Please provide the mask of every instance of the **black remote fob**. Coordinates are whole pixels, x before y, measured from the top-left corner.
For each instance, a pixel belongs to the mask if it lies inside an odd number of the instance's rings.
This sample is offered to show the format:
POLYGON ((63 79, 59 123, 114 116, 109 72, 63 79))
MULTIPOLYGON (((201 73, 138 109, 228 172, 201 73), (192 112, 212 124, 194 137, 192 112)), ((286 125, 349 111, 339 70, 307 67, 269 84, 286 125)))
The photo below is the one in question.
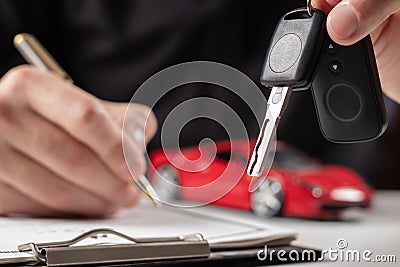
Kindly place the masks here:
POLYGON ((368 36, 352 46, 341 46, 335 43, 328 37, 324 45, 312 84, 312 90, 316 107, 321 130, 325 137, 333 142, 344 143, 368 141, 376 138, 383 134, 387 126, 387 120, 382 91, 374 53, 370 36, 368 36))

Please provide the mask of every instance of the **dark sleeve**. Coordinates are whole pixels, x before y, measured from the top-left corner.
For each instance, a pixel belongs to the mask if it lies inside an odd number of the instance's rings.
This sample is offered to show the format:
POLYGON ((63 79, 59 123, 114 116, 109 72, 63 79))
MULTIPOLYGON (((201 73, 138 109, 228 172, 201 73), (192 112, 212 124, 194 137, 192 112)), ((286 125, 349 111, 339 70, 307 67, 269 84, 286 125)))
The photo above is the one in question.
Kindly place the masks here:
POLYGON ((2 0, 0 3, 0 73, 1 77, 8 69, 24 62, 23 60, 13 46, 13 39, 15 35, 21 32, 33 32, 38 36, 45 36, 49 32, 57 25, 57 20, 55 19, 58 15, 57 1, 45 0, 37 0, 33 1, 25 0, 2 0))

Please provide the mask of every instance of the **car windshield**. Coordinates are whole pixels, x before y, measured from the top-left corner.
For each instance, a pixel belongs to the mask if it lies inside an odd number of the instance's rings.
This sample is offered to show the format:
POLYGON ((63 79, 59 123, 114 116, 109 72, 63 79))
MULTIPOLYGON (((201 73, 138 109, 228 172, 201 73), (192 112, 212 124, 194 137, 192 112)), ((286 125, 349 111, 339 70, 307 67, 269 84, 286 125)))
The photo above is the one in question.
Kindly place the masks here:
POLYGON ((304 154, 296 150, 290 149, 285 149, 281 151, 276 151, 275 157, 274 160, 274 167, 278 168, 287 169, 298 169, 302 170, 307 169, 319 169, 321 168, 321 164, 317 161, 310 158, 304 154))

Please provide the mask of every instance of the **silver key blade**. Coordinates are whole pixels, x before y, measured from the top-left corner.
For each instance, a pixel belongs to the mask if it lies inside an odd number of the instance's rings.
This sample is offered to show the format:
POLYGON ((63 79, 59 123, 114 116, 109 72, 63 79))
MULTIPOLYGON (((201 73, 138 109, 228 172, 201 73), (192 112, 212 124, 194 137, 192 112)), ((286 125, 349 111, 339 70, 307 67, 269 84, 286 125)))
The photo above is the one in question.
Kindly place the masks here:
POLYGON ((285 109, 288 101, 292 92, 291 87, 273 87, 269 96, 267 110, 265 119, 262 126, 251 158, 247 170, 247 175, 255 177, 259 177, 263 174, 266 163, 266 159, 272 157, 267 157, 269 150, 271 147, 271 141, 273 137, 280 120, 281 116, 285 109))

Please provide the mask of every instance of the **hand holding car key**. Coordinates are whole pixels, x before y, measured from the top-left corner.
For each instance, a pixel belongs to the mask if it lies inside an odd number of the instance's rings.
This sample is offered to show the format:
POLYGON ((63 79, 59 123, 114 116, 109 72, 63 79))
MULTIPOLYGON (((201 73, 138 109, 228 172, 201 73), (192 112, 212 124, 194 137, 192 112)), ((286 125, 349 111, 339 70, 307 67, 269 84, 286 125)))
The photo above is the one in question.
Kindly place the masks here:
POLYGON ((258 177, 264 173, 264 167, 267 163, 267 155, 271 147, 271 140, 278 125, 282 114, 289 100, 292 91, 297 90, 308 89, 311 85, 319 119, 320 127, 326 138, 332 141, 342 143, 367 141, 379 137, 384 131, 386 127, 386 116, 378 73, 371 41, 369 35, 354 45, 348 47, 340 46, 330 40, 326 30, 326 16, 321 10, 311 8, 311 1, 307 1, 307 8, 293 10, 282 17, 277 26, 268 50, 261 77, 262 84, 272 88, 268 101, 266 117, 260 130, 259 136, 247 169, 248 175, 258 177))

